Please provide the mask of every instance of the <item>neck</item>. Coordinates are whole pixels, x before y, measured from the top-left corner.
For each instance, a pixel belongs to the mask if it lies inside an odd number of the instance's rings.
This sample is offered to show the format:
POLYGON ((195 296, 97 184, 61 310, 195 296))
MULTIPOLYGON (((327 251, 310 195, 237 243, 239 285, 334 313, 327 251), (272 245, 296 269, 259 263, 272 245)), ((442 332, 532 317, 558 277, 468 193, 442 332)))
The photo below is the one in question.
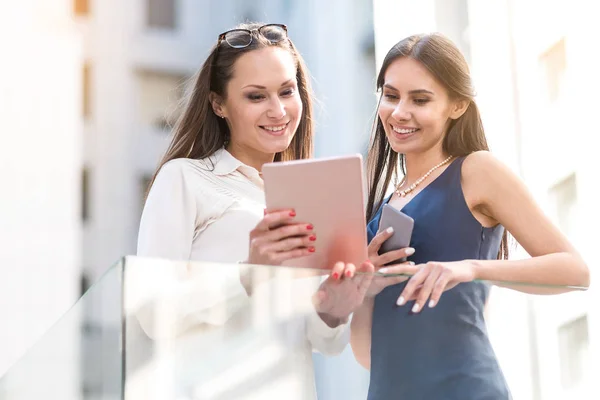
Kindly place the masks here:
POLYGON ((412 183, 417 180, 429 171, 430 169, 446 159, 449 156, 443 152, 441 148, 437 146, 422 153, 409 153, 405 154, 406 182, 412 183))
POLYGON ((265 153, 243 146, 236 145, 235 143, 229 143, 225 149, 234 157, 243 163, 255 169, 259 172, 263 171, 262 170, 262 166, 266 163, 273 162, 275 155, 274 153, 265 153))

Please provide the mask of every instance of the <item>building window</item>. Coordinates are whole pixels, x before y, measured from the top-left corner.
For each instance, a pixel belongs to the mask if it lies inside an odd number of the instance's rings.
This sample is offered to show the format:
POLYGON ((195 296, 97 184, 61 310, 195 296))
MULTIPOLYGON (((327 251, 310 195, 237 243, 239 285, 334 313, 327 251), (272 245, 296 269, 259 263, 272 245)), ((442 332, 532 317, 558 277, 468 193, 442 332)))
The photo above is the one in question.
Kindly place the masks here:
POLYGON ((80 16, 85 16, 89 14, 89 0, 74 0, 73 6, 75 15, 80 16))
POLYGON ((147 26, 151 28, 168 29, 174 29, 176 26, 176 7, 175 0, 147 0, 147 26))
POLYGON ((576 174, 571 174, 566 178, 559 182, 550 189, 550 195, 554 204, 557 225, 566 236, 573 238, 576 232, 577 216, 577 193, 576 174))
POLYGON ((83 222, 87 222, 89 220, 90 212, 90 173, 88 168, 84 167, 82 171, 81 178, 81 217, 83 222))
POLYGON ((80 297, 84 295, 91 286, 91 282, 87 272, 84 272, 87 270, 83 267, 82 270, 80 278, 80 297))
POLYGON ((86 119, 90 118, 92 113, 91 110, 92 107, 91 102, 91 85, 92 87, 91 80, 92 80, 91 73, 91 69, 90 65, 86 63, 83 67, 82 81, 82 107, 83 117, 86 119))
POLYGON ((139 95, 140 115, 142 124, 167 132, 173 127, 179 116, 181 110, 180 105, 185 89, 186 76, 179 74, 150 71, 144 71, 139 73, 140 90, 139 95))
POLYGON ((566 67, 566 51, 565 40, 563 38, 540 56, 540 62, 545 82, 547 97, 548 101, 552 103, 558 99, 561 96, 564 84, 564 79, 566 67))
POLYGON ((588 323, 587 316, 583 316, 561 326, 558 331, 560 359, 561 379, 562 386, 567 389, 577 386, 583 380, 585 372, 588 366, 589 349, 588 348, 589 339, 588 334, 588 323))

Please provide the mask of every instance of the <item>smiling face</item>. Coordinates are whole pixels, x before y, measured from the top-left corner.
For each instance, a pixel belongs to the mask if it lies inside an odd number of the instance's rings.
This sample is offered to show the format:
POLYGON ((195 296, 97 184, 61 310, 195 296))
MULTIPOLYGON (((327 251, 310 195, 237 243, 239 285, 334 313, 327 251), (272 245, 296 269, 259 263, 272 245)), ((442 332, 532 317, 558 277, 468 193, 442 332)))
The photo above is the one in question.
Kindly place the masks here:
POLYGON ((226 97, 217 102, 215 112, 226 119, 230 132, 230 141, 229 146, 233 152, 246 154, 251 156, 256 154, 273 155, 288 148, 299 125, 303 109, 296 78, 297 68, 296 63, 290 52, 279 47, 268 47, 244 53, 234 64, 233 75, 226 88, 226 97))
POLYGON ((393 150, 398 153, 405 154, 425 152, 437 146, 441 147, 451 119, 457 119, 464 111, 464 103, 450 99, 447 91, 421 63, 409 57, 400 57, 392 62, 385 73, 382 97, 378 111, 378 115, 382 122, 386 135, 393 150))

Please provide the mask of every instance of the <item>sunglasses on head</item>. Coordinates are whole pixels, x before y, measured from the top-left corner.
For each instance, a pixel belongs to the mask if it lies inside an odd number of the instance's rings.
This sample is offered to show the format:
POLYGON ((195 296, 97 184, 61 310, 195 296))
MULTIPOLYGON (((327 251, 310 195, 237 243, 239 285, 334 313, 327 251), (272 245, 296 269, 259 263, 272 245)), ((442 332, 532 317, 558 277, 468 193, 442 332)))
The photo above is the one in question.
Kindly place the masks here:
POLYGON ((277 43, 287 38, 287 26, 282 24, 267 24, 252 30, 244 29, 233 29, 220 34, 218 40, 217 46, 220 46, 224 40, 231 48, 243 48, 248 46, 252 43, 253 37, 253 33, 257 33, 259 34, 272 43, 277 43))

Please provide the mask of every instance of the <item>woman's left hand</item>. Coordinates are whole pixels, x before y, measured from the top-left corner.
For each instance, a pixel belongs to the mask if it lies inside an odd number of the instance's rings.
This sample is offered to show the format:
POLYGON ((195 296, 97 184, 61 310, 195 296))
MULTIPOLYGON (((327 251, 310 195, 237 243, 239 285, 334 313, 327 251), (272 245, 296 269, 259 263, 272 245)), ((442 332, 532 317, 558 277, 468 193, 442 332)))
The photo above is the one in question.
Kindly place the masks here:
POLYGON ((363 302, 364 298, 373 278, 374 266, 369 262, 365 262, 357 270, 353 264, 345 264, 342 262, 337 262, 333 268, 328 278, 320 285, 319 289, 313 296, 313 302, 316 310, 324 321, 331 327, 346 323, 349 317, 363 302), (362 274, 356 274, 357 271, 362 274))
POLYGON ((473 281, 475 278, 475 268, 473 263, 468 260, 453 262, 430 262, 413 266, 405 264, 380 269, 379 272, 392 274, 399 273, 412 275, 397 301, 397 305, 401 306, 410 300, 415 299, 415 303, 412 309, 412 313, 417 313, 422 310, 429 298, 429 308, 435 307, 444 291, 451 289, 460 283, 473 281))

